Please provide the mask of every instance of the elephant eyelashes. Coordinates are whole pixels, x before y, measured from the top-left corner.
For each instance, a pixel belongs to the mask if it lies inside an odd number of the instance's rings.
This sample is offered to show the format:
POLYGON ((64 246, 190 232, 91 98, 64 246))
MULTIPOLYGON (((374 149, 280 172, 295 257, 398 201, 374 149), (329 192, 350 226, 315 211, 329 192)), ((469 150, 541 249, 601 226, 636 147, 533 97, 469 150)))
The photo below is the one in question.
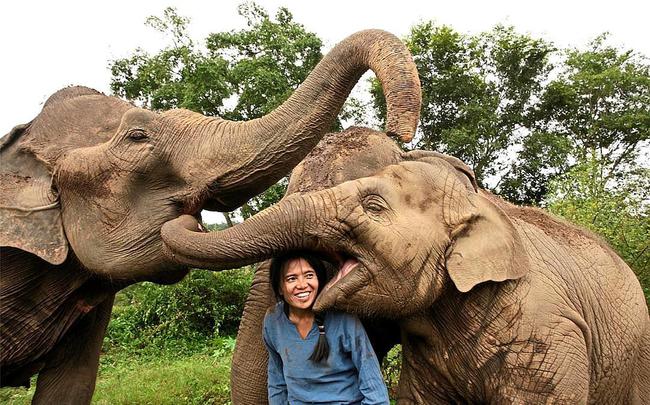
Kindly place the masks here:
POLYGON ((363 198, 363 206, 365 211, 374 214, 378 214, 388 209, 388 206, 385 200, 381 197, 377 195, 369 195, 363 198))
POLYGON ((148 140, 149 138, 145 133, 144 131, 140 130, 132 130, 127 134, 127 138, 132 141, 137 142, 142 142, 148 140))

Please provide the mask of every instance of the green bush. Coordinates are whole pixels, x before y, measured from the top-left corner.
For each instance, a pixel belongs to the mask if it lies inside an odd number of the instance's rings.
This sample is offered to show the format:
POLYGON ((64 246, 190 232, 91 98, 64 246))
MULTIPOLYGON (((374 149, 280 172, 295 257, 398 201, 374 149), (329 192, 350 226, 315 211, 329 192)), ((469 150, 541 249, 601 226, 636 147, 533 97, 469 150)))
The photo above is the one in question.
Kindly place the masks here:
POLYGON ((197 345, 201 347, 217 336, 232 336, 236 334, 245 302, 252 280, 253 271, 251 267, 218 273, 202 270, 194 270, 180 283, 170 286, 161 286, 150 283, 143 283, 129 287, 118 294, 112 320, 109 325, 105 342, 108 348, 160 350, 170 350, 176 352, 192 352, 197 345))
POLYGON ((389 398, 397 398, 399 380, 401 371, 402 359, 402 346, 398 344, 391 349, 384 358, 381 365, 383 375, 389 394, 389 398))

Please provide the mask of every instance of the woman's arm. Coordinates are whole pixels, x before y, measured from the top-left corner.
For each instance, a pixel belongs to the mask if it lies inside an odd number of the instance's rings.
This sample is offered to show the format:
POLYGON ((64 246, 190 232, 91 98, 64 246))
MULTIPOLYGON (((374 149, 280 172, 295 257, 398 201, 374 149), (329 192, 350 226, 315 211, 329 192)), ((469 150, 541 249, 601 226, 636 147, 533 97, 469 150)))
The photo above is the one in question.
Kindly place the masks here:
POLYGON ((284 405, 288 404, 286 383, 284 377, 282 360, 272 343, 267 330, 265 321, 263 333, 263 340, 269 354, 268 369, 268 395, 269 405, 284 405))
POLYGON ((349 323, 351 358, 359 373, 359 387, 363 397, 362 405, 389 404, 389 398, 377 358, 361 322, 355 317, 350 316, 349 323))

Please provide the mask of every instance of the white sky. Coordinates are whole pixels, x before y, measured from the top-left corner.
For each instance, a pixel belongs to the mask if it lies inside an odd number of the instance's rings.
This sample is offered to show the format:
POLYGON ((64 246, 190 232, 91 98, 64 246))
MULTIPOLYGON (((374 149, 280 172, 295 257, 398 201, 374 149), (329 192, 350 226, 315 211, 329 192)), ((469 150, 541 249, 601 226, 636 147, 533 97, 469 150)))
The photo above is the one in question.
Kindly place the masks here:
MULTIPOLYGON (((0 137, 15 125, 28 122, 37 115, 48 96, 60 88, 74 84, 86 85, 108 94, 110 77, 107 61, 127 56, 138 46, 153 53, 168 42, 157 32, 143 24, 148 15, 160 15, 167 6, 174 6, 180 15, 191 18, 189 29, 192 38, 199 43, 211 32, 243 28, 245 20, 236 13, 239 0, 185 0, 181 1, 139 0, 80 1, 74 0, 42 1, 3 1, 0 8, 0 137)), ((322 38, 327 49, 353 32, 368 28, 381 28, 404 38, 412 25, 429 20, 450 25, 461 33, 475 33, 487 30, 498 23, 513 25, 519 31, 552 41, 560 47, 582 46, 602 32, 609 31, 615 43, 650 56, 650 27, 647 1, 613 0, 576 1, 568 0, 525 1, 470 1, 400 0, 394 3, 376 1, 332 0, 325 1, 287 0, 257 0, 273 16, 279 6, 286 6, 292 13, 295 20, 322 38)))

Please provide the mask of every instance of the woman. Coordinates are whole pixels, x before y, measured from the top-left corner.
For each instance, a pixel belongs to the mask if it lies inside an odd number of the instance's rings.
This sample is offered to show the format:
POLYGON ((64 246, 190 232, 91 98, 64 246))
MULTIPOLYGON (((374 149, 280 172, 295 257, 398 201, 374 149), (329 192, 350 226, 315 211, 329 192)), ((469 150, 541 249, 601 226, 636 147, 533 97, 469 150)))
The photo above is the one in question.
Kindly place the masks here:
POLYGON ((270 274, 270 281, 278 303, 267 312, 264 321, 263 337, 269 353, 268 378, 269 403, 273 405, 280 404, 325 403, 348 404, 389 404, 389 399, 377 359, 362 325, 356 317, 345 313, 333 312, 316 315, 311 308, 320 290, 327 282, 326 268, 323 263, 311 254, 303 252, 290 254, 272 260, 270 274))

